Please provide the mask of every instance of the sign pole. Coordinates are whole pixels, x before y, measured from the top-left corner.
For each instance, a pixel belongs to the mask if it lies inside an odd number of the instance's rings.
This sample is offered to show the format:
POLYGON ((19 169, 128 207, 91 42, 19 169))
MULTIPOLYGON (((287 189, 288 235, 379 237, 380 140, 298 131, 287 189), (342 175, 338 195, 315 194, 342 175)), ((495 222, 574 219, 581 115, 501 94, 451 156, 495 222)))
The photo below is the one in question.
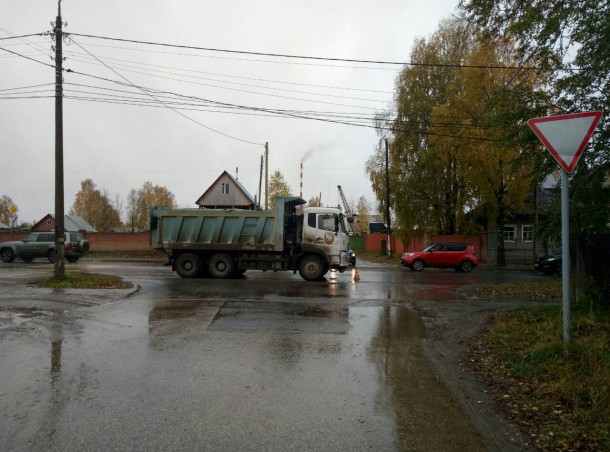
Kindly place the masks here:
POLYGON ((535 118, 528 120, 528 124, 562 168, 561 172, 562 246, 562 294, 564 353, 567 353, 570 337, 570 256, 569 213, 569 175, 574 170, 602 115, 601 111, 585 112, 540 118, 535 118))
POLYGON ((563 331, 564 353, 567 353, 567 348, 570 341, 570 270, 569 215, 569 176, 565 169, 561 169, 561 199, 562 221, 562 297, 563 319, 563 331))

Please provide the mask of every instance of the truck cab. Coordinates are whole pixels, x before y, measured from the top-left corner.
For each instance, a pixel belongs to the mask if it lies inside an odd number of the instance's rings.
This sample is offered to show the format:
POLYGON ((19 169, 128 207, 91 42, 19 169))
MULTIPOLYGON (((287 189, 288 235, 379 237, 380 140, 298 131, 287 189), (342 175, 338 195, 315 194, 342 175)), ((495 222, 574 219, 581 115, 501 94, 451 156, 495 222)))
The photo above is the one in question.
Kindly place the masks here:
POLYGON ((324 253, 330 269, 342 271, 349 265, 347 251, 349 244, 349 239, 344 217, 338 209, 316 207, 304 208, 303 223, 303 228, 301 248, 302 253, 324 253))

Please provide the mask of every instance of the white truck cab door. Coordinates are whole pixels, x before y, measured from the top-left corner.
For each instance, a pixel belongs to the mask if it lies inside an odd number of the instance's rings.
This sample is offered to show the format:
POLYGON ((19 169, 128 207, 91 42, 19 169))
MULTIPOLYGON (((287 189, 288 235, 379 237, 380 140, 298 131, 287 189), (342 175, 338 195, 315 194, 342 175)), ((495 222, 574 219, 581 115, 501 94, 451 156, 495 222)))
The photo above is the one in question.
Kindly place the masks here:
POLYGON ((337 215, 326 213, 315 213, 309 212, 307 216, 307 225, 304 231, 304 242, 309 244, 322 245, 332 245, 335 240, 337 229, 340 227, 338 222, 339 220, 337 215))

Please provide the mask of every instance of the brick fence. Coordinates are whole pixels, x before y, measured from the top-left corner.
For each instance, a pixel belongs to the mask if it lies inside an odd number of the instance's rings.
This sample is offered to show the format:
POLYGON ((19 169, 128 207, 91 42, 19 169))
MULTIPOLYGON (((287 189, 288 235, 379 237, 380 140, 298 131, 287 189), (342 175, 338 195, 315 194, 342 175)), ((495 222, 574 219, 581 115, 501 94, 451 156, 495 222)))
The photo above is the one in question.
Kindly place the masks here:
MULTIPOLYGON (((90 243, 92 252, 101 251, 148 251, 153 249, 150 243, 150 234, 146 232, 86 232, 83 234, 90 243)), ((10 232, 0 231, 0 242, 23 239, 30 231, 25 232, 21 231, 10 232)))
MULTIPOLYGON (((90 243, 92 252, 101 251, 148 251, 153 249, 150 243, 150 233, 146 232, 86 232, 82 234, 90 243)), ((487 256, 487 238, 486 234, 475 235, 471 236, 457 235, 446 236, 427 233, 410 238, 408 242, 404 244, 397 236, 392 235, 391 249, 393 254, 398 255, 404 252, 419 250, 431 243, 440 242, 464 242, 473 243, 475 247, 475 253, 480 260, 485 260, 487 256)), ((388 234, 380 233, 367 233, 364 238, 364 249, 367 251, 380 252, 385 249, 388 234)), ((0 231, 0 242, 21 239, 30 233, 21 231, 11 232, 0 231)))
MULTIPOLYGON (((487 235, 483 233, 476 235, 440 235, 428 233, 423 233, 412 237, 405 243, 395 235, 391 235, 391 250, 394 255, 400 255, 405 252, 409 252, 419 250, 432 243, 445 242, 458 242, 473 243, 475 250, 475 255, 484 262, 487 258, 487 235)), ((375 252, 381 252, 386 250, 387 237, 387 233, 369 233, 365 235, 364 246, 364 251, 375 252)))

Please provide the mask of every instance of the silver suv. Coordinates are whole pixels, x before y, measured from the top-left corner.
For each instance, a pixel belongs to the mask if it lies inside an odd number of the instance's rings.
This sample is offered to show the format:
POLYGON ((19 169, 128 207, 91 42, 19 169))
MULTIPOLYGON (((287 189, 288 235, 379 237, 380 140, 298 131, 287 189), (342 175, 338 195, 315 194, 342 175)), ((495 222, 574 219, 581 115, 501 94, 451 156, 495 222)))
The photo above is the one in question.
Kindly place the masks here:
MULTIPOLYGON (((55 260, 55 232, 32 232, 22 240, 0 243, 0 259, 4 262, 10 263, 16 258, 21 258, 24 262, 29 262, 38 257, 45 257, 53 264, 55 260)), ((82 234, 77 232, 65 232, 65 257, 67 261, 72 263, 77 262, 80 258, 88 253, 90 246, 89 242, 85 240, 82 234)))

